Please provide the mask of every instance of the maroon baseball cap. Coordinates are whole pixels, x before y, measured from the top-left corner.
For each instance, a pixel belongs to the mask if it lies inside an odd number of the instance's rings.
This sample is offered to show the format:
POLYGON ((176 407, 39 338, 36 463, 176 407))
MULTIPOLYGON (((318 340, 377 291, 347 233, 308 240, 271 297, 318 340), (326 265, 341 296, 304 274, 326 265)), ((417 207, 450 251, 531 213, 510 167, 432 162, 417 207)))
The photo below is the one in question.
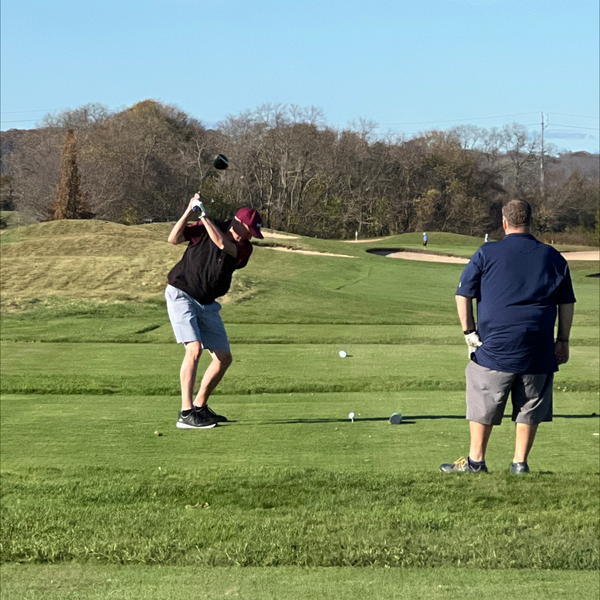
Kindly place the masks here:
POLYGON ((262 226, 262 219, 259 213, 255 209, 248 207, 244 207, 237 211, 235 216, 240 222, 245 224, 249 229, 254 238, 265 239, 260 230, 262 226))

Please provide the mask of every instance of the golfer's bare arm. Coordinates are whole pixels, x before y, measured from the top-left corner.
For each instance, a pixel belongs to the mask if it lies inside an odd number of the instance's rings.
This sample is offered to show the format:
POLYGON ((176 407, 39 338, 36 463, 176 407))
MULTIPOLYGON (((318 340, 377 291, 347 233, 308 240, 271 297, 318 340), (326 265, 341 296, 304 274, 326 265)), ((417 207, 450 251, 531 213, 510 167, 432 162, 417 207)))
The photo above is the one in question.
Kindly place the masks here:
POLYGON ((464 296, 456 295, 457 310, 463 331, 468 331, 476 329, 473 306, 473 298, 464 296))
POLYGON ((555 346, 555 353, 559 364, 563 364, 569 361, 569 340, 574 314, 574 303, 558 305, 558 321, 557 338, 555 346))
MULTIPOLYGON (((201 216, 200 219, 205 226, 207 232, 213 243, 230 255, 237 258, 237 247, 235 243, 224 236, 220 229, 216 227, 212 221, 205 216, 201 216)), ((186 210, 182 216, 174 226, 170 233, 167 241, 175 245, 181 244, 186 241, 183 232, 187 224, 189 216, 194 210, 193 202, 199 197, 196 194, 190 201, 186 210)))
POLYGON ((205 226, 205 227, 209 236, 215 245, 236 259, 238 252, 236 244, 231 240, 226 237, 223 233, 210 219, 204 216, 200 219, 205 226))
POLYGON ((574 303, 558 305, 558 322, 557 341, 569 341, 570 334, 574 315, 574 303))
POLYGON ((183 232, 187 224, 189 216, 193 210, 192 204, 195 198, 192 198, 189 203, 187 208, 184 213, 174 226, 170 233, 167 241, 172 244, 177 245, 182 243, 186 241, 183 232))

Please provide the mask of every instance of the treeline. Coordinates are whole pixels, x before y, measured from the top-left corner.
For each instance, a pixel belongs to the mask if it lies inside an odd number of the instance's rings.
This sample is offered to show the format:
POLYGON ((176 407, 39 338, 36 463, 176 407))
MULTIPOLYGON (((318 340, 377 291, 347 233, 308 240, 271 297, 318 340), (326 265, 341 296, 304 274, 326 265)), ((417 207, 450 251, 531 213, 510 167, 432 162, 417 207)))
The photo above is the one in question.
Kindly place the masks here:
POLYGON ((375 124, 363 120, 343 131, 327 125, 319 109, 285 105, 267 105, 227 118, 213 130, 173 106, 147 100, 115 113, 95 103, 45 118, 43 126, 33 130, 3 132, 2 203, 28 212, 41 220, 47 219, 57 203, 57 187, 64 186, 66 174, 61 174, 61 160, 67 144, 76 161, 78 183, 87 215, 128 224, 177 218, 207 172, 216 153, 224 153, 230 158, 230 169, 207 179, 202 192, 211 215, 225 218, 247 203, 261 211, 267 227, 299 234, 333 238, 386 235, 418 230, 445 231, 475 235, 498 231, 502 203, 512 197, 528 199, 535 207, 537 233, 597 230, 599 196, 597 155, 586 155, 590 164, 576 169, 562 156, 542 155, 540 141, 519 123, 489 130, 467 125, 446 131, 429 131, 409 139, 399 136, 374 136, 375 124))

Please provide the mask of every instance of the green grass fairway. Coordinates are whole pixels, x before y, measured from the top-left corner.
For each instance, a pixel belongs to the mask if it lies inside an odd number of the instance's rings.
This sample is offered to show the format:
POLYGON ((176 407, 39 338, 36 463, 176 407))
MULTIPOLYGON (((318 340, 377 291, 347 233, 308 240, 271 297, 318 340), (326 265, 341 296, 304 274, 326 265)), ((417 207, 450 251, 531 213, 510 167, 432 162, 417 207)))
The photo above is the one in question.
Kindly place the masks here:
POLYGON ((71 564, 59 567, 55 566, 10 565, 2 569, 3 599, 8 600, 61 600, 65 598, 81 600, 100 600, 106 598, 125 600, 227 600, 234 598, 249 600, 286 600, 313 599, 318 596, 324 600, 362 600, 369 598, 381 600, 477 600, 484 598, 526 598, 530 600, 596 600, 598 596, 598 573, 578 571, 575 578, 571 572, 535 570, 488 571, 456 569, 300 568, 229 568, 135 567, 101 566, 87 567, 71 564))
MULTIPOLYGON (((77 395, 4 395, 2 405, 2 448, 7 466, 16 471, 46 467, 75 469, 110 464, 112 468, 153 473, 158 467, 185 471, 195 460, 199 443, 218 468, 233 467, 316 468, 328 470, 362 471, 366 468, 388 473, 436 473, 438 465, 468 450, 467 423, 464 418, 464 392, 408 391, 404 392, 259 394, 215 397, 213 406, 236 421, 209 431, 183 432, 174 428, 177 412, 176 398, 163 396, 77 395), (405 421, 399 426, 389 425, 388 418, 394 412, 402 412, 405 421), (356 413, 354 424, 348 420, 349 411, 356 413), (293 452, 282 451, 293 446, 293 452), (155 430, 164 434, 157 438, 155 430)), ((556 420, 542 429, 530 460, 539 472, 593 472, 598 462, 598 396, 597 392, 562 392, 556 394, 556 420), (579 439, 579 444, 567 452, 564 446, 571 439, 579 439), (564 459, 573 456, 572 464, 564 459)), ((496 472, 504 472, 508 467, 513 439, 513 429, 509 419, 494 432, 494 441, 489 450, 489 467, 496 472)))
MULTIPOLYGON (((542 425, 530 459, 531 476, 509 476, 515 432, 509 414, 493 434, 488 451, 489 475, 455 476, 439 473, 438 466, 468 453, 468 424, 464 418, 466 350, 455 312, 454 293, 463 266, 395 260, 367 253, 367 248, 420 248, 420 232, 361 244, 305 238, 264 240, 269 244, 347 255, 351 258, 294 254, 259 246, 222 303, 235 361, 210 403, 233 421, 208 431, 182 431, 174 428, 180 403, 178 373, 184 350, 174 343, 162 296, 166 273, 183 251, 164 243, 169 224, 129 227, 95 221, 46 223, 9 230, 2 235, 1 420, 1 570, 3 599, 278 599, 527 599, 599 598, 599 580, 599 327, 597 262, 571 264, 577 302, 570 361, 555 375, 554 422, 542 425), (402 425, 388 424, 393 412, 404 414, 402 425)), ((429 251, 469 257, 483 240, 432 232, 429 251)))

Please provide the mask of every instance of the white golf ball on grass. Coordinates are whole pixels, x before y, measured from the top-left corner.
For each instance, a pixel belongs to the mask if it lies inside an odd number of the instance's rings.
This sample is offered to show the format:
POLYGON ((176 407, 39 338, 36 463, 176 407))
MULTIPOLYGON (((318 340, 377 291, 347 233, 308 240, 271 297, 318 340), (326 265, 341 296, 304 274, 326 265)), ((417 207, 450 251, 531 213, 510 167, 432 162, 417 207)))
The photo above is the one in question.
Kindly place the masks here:
POLYGON ((339 356, 342 358, 344 358, 348 355, 347 354, 345 351, 341 350, 340 352, 339 350, 339 356))

